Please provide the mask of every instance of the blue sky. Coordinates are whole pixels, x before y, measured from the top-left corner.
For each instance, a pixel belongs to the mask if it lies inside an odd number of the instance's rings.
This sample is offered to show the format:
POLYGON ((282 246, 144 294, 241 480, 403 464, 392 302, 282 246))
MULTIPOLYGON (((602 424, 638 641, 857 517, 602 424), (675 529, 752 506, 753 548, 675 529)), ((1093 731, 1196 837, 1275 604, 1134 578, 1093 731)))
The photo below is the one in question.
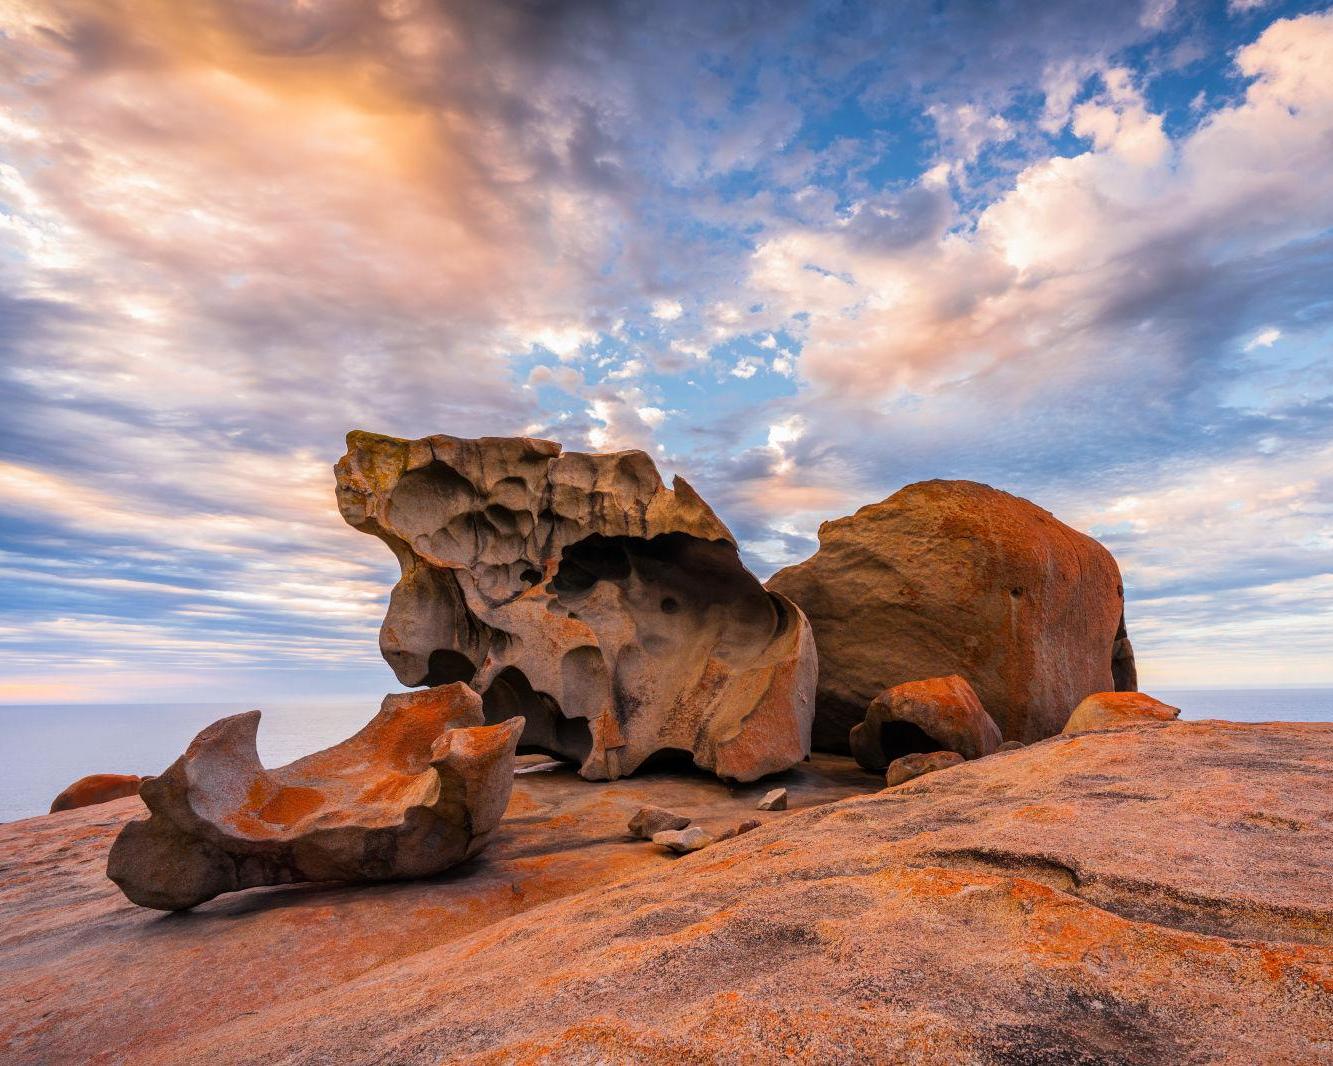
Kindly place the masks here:
POLYGON ((818 524, 924 477, 973 477, 1025 495, 1103 540, 1120 559, 1145 685, 1333 684, 1333 17, 1326 5, 1281 3, 917 3, 435 4, 421 0, 197 3, 44 0, 0 14, 0 411, 0 702, 263 699, 379 693, 394 687, 375 636, 396 568, 381 544, 341 525, 330 470, 353 426, 405 436, 527 433, 590 449, 641 447, 703 492, 736 533, 749 563, 762 576, 813 551, 818 524))

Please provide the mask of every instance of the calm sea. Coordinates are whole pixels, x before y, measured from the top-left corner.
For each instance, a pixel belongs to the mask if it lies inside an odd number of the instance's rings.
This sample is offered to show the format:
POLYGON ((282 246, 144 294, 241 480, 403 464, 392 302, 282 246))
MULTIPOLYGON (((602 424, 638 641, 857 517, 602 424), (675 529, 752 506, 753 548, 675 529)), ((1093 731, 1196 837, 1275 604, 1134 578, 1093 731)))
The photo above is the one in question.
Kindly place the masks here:
MULTIPOLYGON (((46 813, 53 797, 80 776, 97 772, 158 773, 171 763, 200 729, 221 717, 251 708, 241 703, 106 705, 0 705, 0 822, 46 813)), ((352 734, 373 716, 379 701, 362 698, 337 701, 266 705, 259 731, 259 754, 266 765, 275 766, 330 745, 352 734)), ((1241 721, 1333 721, 1333 688, 1309 689, 1227 690, 1154 690, 1154 695, 1182 708, 1183 717, 1231 719, 1241 721)))

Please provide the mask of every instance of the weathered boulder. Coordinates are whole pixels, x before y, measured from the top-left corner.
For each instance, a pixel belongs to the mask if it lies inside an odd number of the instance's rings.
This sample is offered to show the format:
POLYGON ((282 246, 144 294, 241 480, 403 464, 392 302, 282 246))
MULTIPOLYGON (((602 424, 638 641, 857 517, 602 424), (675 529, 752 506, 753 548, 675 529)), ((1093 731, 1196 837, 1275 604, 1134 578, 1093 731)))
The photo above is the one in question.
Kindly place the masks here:
POLYGON ((959 752, 938 750, 931 752, 910 754, 894 759, 887 768, 885 777, 886 787, 893 787, 920 776, 961 764, 966 761, 959 752))
MULTIPOLYGON (((958 674, 970 683, 1006 739, 1037 740, 1060 732, 1070 708, 1089 693, 1117 688, 1111 666, 1118 633, 1122 632, 1123 592, 1116 562, 1102 546, 1026 500, 975 482, 936 480, 909 485, 887 499, 820 526, 817 554, 774 575, 767 586, 794 601, 810 619, 819 653, 819 679, 813 745, 820 750, 848 751, 848 731, 862 719, 867 704, 883 689, 919 678, 958 674)), ((1130 676, 1122 657, 1120 678, 1130 676)), ((1130 655, 1127 639, 1119 654, 1130 655)))
POLYGON ((1022 741, 1003 741, 995 750, 996 754, 1021 749, 1027 746, 1022 741))
POLYGON ((264 769, 255 750, 259 710, 228 717, 204 729, 170 768, 139 790, 151 817, 126 824, 111 850, 106 873, 134 904, 165 910, 187 909, 223 893, 250 887, 312 881, 382 881, 436 874, 476 854, 485 846, 507 805, 513 781, 513 752, 524 722, 519 717, 495 726, 482 726, 481 698, 464 684, 387 696, 374 720, 347 741, 274 770, 264 769))
POLYGON ((994 752, 1002 741, 998 727, 986 712, 969 684, 956 674, 951 676, 904 683, 885 690, 871 701, 864 721, 852 728, 849 739, 852 753, 860 765, 874 772, 882 771, 896 759, 908 754, 938 751, 956 751, 969 760, 994 752))
POLYGON ((757 809, 768 811, 781 811, 787 809, 788 801, 788 794, 786 788, 776 788, 766 793, 757 805, 757 809))
POLYGON ((632 772, 652 756, 688 753, 695 763, 725 778, 747 781, 790 767, 808 754, 816 668, 814 643, 804 615, 781 595, 768 592, 741 564, 733 535, 680 477, 667 490, 650 458, 640 450, 605 454, 562 453, 559 444, 525 438, 462 439, 439 435, 412 442, 354 431, 336 469, 340 510, 350 525, 386 541, 402 570, 381 631, 381 649, 400 681, 411 686, 465 680, 482 693, 487 722, 521 714, 528 720, 519 750, 548 752, 578 762, 586 779, 613 779, 632 772))
POLYGON ((1172 721, 1178 717, 1180 709, 1157 700, 1147 694, 1136 692, 1101 692, 1090 695, 1081 701, 1071 714, 1062 732, 1067 734, 1172 721))
POLYGON ((648 806, 640 809, 629 821, 628 827, 632 835, 642 839, 652 839, 658 832, 683 829, 689 825, 691 819, 655 806, 648 806))
POLYGON ((85 776, 72 783, 57 796, 50 806, 50 813, 54 813, 102 803, 137 794, 144 779, 135 774, 99 773, 85 776))

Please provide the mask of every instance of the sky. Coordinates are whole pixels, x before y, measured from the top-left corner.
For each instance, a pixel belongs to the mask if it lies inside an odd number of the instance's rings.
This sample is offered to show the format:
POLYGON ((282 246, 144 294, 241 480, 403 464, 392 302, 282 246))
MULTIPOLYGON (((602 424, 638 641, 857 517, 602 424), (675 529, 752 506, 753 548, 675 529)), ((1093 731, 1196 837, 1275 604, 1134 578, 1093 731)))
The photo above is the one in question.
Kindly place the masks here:
POLYGON ((1333 685, 1333 8, 1278 0, 822 3, 709 0, 652 3, 383 0, 0 0, 0 703, 312 699, 395 689, 375 638, 397 567, 385 546, 341 523, 331 473, 351 427, 402 436, 530 434, 585 451, 640 447, 699 490, 736 534, 747 564, 761 577, 812 553, 818 525, 925 477, 974 478, 1027 497, 1104 542, 1120 561, 1143 687, 1333 685))

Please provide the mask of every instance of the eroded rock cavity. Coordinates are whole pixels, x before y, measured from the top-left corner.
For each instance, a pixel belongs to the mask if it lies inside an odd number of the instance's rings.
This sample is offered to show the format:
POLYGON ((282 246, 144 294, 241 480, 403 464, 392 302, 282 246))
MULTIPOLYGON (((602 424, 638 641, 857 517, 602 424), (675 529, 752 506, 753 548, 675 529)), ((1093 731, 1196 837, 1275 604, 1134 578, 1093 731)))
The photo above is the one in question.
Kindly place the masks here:
POLYGON ((184 910, 221 894, 250 887, 313 881, 383 881, 434 875, 474 855, 485 846, 508 805, 513 778, 513 757, 522 719, 485 727, 479 696, 462 683, 386 697, 376 718, 349 740, 274 770, 264 769, 255 750, 259 710, 228 717, 204 729, 165 774, 145 782, 139 791, 151 817, 127 823, 110 851, 107 873, 133 903, 162 910, 184 910))
POLYGON ((652 756, 689 758, 723 777, 747 780, 788 768, 808 754, 816 669, 813 639, 804 616, 787 598, 767 591, 740 563, 733 535, 680 477, 667 490, 650 458, 640 450, 606 454, 563 453, 559 444, 525 438, 462 439, 438 435, 413 442, 354 431, 336 469, 340 510, 351 526, 385 540, 402 567, 381 632, 381 651, 400 681, 410 686, 466 680, 483 695, 487 722, 522 714, 527 722, 518 750, 545 752, 576 761, 588 779, 611 779, 630 773, 652 756))

